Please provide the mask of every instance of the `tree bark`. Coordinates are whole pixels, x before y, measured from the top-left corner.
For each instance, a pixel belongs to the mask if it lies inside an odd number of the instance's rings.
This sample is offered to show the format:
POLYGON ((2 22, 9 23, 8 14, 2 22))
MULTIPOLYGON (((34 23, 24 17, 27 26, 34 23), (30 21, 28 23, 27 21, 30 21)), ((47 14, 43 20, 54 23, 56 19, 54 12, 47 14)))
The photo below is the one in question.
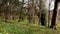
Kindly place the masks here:
POLYGON ((56 22, 57 12, 58 0, 55 0, 55 6, 54 7, 52 19, 50 28, 56 29, 56 22))
POLYGON ((41 6, 42 0, 39 0, 39 14, 38 15, 39 21, 38 25, 40 25, 41 19, 41 6))
POLYGON ((49 29, 50 18, 50 9, 51 1, 49 1, 49 5, 48 16, 48 27, 49 29))

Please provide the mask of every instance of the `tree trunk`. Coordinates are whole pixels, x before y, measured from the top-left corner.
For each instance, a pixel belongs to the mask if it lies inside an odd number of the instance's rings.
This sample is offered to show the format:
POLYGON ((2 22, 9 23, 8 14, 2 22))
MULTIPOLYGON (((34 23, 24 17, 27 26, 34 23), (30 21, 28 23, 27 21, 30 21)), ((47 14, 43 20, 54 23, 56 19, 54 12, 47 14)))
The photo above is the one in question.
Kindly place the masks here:
POLYGON ((54 7, 52 19, 50 28, 52 28, 56 29, 56 22, 57 12, 58 0, 55 0, 55 6, 54 7))
POLYGON ((41 6, 42 0, 39 0, 39 14, 38 15, 39 21, 38 25, 40 25, 41 19, 41 6))
POLYGON ((18 22, 22 21, 21 20, 21 16, 19 16, 18 22))
POLYGON ((14 20, 14 16, 13 15, 12 20, 14 20))
POLYGON ((0 17, 1 15, 1 10, 0 12, 0 17))
POLYGON ((6 12, 5 14, 5 22, 7 22, 8 18, 8 16, 6 12))
POLYGON ((49 5, 48 16, 48 27, 49 29, 50 18, 50 9, 51 1, 49 1, 49 5))

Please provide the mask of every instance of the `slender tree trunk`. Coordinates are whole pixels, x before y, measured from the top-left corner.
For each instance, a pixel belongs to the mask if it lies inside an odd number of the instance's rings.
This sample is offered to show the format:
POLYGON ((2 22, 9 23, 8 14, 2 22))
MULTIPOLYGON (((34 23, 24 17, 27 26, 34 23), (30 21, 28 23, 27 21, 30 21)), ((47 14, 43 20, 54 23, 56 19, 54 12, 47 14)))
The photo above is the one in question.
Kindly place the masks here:
POLYGON ((1 15, 1 10, 0 12, 0 17, 1 15))
POLYGON ((50 9, 51 1, 49 0, 49 5, 48 16, 48 29, 49 27, 50 23, 49 25, 50 21, 50 9))
POLYGON ((28 10, 27 14, 28 12, 27 17, 27 18, 30 24, 31 22, 30 18, 29 20, 30 16, 29 7, 29 0, 28 1, 28 5, 27 12, 28 10))
POLYGON ((55 0, 55 4, 53 12, 52 20, 50 28, 52 28, 56 29, 56 22, 57 12, 58 0, 55 0))
POLYGON ((49 29, 50 21, 50 10, 47 11, 49 11, 48 14, 48 27, 49 29))
POLYGON ((22 21, 21 20, 21 16, 19 16, 19 18, 18 22, 22 21))
POLYGON ((32 12, 31 10, 32 16, 32 22, 34 25, 34 0, 32 0, 32 8, 31 6, 32 12))
POLYGON ((6 13, 4 16, 5 22, 7 22, 7 18, 8 20, 6 13))
POLYGON ((14 20, 14 16, 13 14, 12 20, 14 20))
POLYGON ((41 19, 41 6, 42 0, 39 0, 39 14, 38 15, 39 21, 38 25, 40 25, 41 19))
POLYGON ((32 17, 31 12, 31 7, 30 9, 31 6, 29 2, 32 0, 28 0, 28 6, 27 10, 28 12, 27 13, 28 17, 27 18, 30 24, 32 22, 32 18, 31 15, 32 17))

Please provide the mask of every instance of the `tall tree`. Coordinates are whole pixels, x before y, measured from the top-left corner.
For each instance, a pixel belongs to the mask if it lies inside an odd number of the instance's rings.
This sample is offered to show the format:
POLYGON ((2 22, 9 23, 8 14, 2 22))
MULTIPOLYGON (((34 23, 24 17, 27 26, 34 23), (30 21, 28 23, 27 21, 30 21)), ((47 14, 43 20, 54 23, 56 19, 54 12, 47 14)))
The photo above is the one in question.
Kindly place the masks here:
POLYGON ((57 13, 57 9, 58 3, 60 0, 55 0, 55 3, 53 13, 52 20, 50 28, 52 28, 56 29, 56 21, 57 13))
POLYGON ((32 0, 32 8, 31 6, 32 11, 31 14, 32 12, 32 23, 34 23, 34 11, 35 13, 34 8, 34 0, 32 0))
POLYGON ((51 1, 53 0, 49 0, 49 4, 48 8, 49 6, 48 15, 48 27, 49 29, 50 17, 50 11, 51 1))
POLYGON ((42 7, 41 9, 42 4, 42 0, 39 0, 39 11, 38 15, 39 19, 39 23, 38 24, 42 23, 41 22, 41 11, 42 7))

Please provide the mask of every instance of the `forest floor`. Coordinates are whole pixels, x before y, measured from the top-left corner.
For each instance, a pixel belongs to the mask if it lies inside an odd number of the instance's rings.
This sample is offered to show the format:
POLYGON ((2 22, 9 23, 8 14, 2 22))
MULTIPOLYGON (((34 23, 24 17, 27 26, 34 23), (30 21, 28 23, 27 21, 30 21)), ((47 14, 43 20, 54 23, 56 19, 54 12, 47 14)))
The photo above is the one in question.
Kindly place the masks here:
POLYGON ((40 25, 34 24, 30 24, 25 21, 23 22, 11 21, 6 23, 2 20, 0 20, 0 34, 60 34, 60 27, 57 27, 57 30, 52 29, 45 27, 44 27, 40 25))

